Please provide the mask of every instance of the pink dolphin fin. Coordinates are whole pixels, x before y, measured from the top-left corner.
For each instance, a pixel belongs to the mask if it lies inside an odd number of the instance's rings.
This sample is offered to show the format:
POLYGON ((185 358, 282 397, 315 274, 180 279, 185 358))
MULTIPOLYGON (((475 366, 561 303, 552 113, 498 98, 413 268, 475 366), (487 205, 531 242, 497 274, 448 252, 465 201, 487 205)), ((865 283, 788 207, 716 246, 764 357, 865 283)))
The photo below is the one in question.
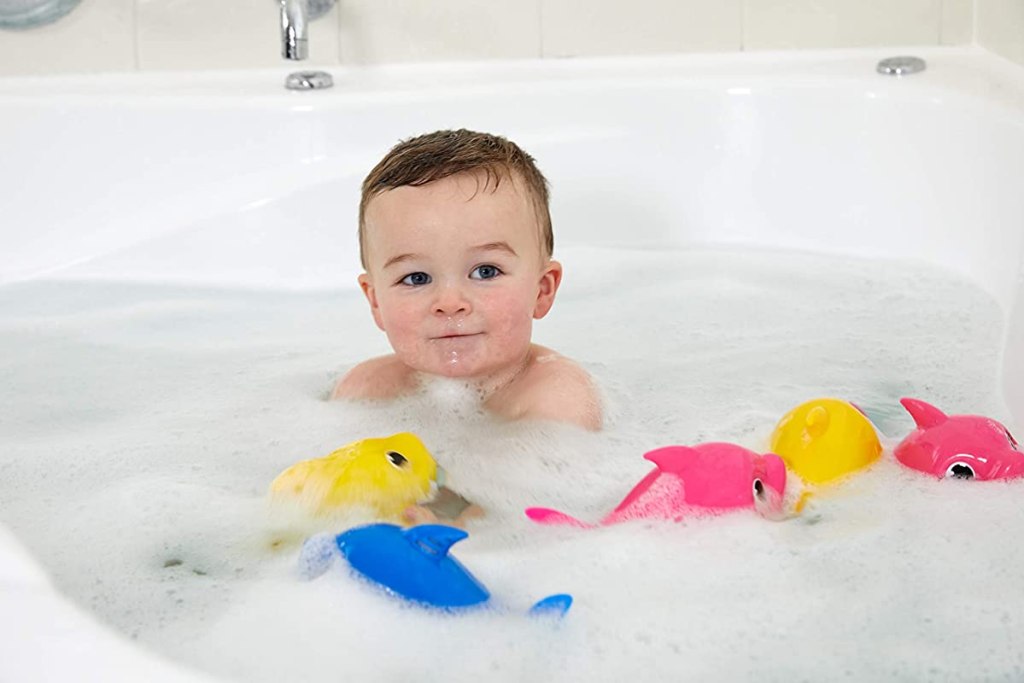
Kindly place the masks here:
POLYGON ((525 510, 526 516, 535 522, 545 525, 559 525, 570 526, 580 528, 593 528, 594 525, 589 524, 559 511, 548 508, 532 507, 525 510))
POLYGON ((937 408, 919 399, 904 398, 900 401, 916 422, 916 429, 901 441, 894 451, 897 460, 909 468, 928 473, 940 478, 954 478, 988 480, 1024 476, 1024 453, 1012 435, 1004 425, 993 419, 976 415, 947 415, 937 408))
POLYGON ((909 398, 903 398, 899 401, 909 413, 914 420, 918 428, 923 429, 931 428, 941 424, 949 419, 947 415, 934 406, 922 400, 909 398))

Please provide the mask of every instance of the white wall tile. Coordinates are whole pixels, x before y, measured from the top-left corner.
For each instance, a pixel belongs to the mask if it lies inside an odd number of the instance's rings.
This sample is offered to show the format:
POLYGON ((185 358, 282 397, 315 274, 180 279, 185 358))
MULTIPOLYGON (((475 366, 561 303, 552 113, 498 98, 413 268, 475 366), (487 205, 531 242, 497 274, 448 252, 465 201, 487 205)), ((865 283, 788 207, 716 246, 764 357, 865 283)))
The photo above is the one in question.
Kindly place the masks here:
POLYGON ((134 29, 134 0, 84 0, 81 4, 52 24, 25 30, 0 30, 0 75, 24 75, 35 74, 134 70, 136 63, 134 29))
MULTIPOLYGON (((286 64, 281 57, 279 6, 274 0, 138 0, 138 44, 140 69, 190 69, 267 67, 286 64)), ((338 41, 337 6, 331 12, 309 24, 309 58, 302 65, 329 65, 338 63, 338 41)))
POLYGON ((360 0, 340 0, 341 58, 343 63, 372 63, 449 60, 534 58, 540 56, 540 0, 360 0))
POLYGON ((547 57, 711 51, 735 51, 741 48, 741 0, 543 0, 543 55, 547 57))
POLYGON ((977 5, 976 22, 976 39, 979 44, 1003 56, 1024 64, 1024 0, 976 0, 977 5))
POLYGON ((940 43, 944 45, 961 45, 972 44, 974 37, 974 0, 942 0, 942 21, 940 35, 940 43))
POLYGON ((745 0, 744 49, 826 48, 886 45, 938 44, 942 17, 942 0, 745 0))

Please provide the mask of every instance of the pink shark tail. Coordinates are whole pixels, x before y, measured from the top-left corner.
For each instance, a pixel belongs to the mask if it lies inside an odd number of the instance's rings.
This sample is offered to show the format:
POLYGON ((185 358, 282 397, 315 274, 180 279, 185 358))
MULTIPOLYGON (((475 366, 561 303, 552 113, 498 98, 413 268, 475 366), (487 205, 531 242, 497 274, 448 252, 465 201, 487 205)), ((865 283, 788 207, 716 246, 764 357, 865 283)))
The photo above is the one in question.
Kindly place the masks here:
POLYGON ((918 428, 923 429, 929 429, 945 422, 949 417, 936 407, 924 401, 910 398, 901 398, 900 402, 913 418, 918 428))
POLYGON ((525 510, 526 516, 535 522, 545 525, 565 525, 580 528, 592 528, 593 526, 559 511, 547 508, 532 507, 525 510))

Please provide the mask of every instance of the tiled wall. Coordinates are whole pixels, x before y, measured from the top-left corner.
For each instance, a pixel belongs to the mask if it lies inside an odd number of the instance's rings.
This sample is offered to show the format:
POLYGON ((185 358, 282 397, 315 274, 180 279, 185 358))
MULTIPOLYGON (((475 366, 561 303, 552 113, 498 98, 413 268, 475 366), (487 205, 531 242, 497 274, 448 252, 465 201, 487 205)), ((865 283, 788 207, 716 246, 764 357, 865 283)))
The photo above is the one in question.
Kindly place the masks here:
MULTIPOLYGON (((440 60, 503 59, 676 52, 819 48, 883 45, 956 45, 977 42, 1024 64, 1024 0, 339 0, 332 12, 310 26, 311 64, 326 65, 440 60)), ((0 30, 0 74, 265 67, 281 65, 276 0, 82 0, 81 6, 53 25, 22 31, 0 30)))

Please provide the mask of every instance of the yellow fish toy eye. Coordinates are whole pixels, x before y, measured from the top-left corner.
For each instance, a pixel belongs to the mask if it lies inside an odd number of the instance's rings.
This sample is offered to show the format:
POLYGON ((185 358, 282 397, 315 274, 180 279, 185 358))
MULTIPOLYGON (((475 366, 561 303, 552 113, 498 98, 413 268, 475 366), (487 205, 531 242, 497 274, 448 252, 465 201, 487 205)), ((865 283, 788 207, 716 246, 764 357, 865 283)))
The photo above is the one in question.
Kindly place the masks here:
POLYGON ((399 433, 387 437, 363 439, 344 446, 323 457, 300 462, 283 471, 270 485, 270 494, 273 500, 291 500, 315 516, 327 516, 357 507, 367 509, 378 519, 398 520, 408 507, 431 500, 437 488, 438 465, 419 437, 410 433, 399 433))

